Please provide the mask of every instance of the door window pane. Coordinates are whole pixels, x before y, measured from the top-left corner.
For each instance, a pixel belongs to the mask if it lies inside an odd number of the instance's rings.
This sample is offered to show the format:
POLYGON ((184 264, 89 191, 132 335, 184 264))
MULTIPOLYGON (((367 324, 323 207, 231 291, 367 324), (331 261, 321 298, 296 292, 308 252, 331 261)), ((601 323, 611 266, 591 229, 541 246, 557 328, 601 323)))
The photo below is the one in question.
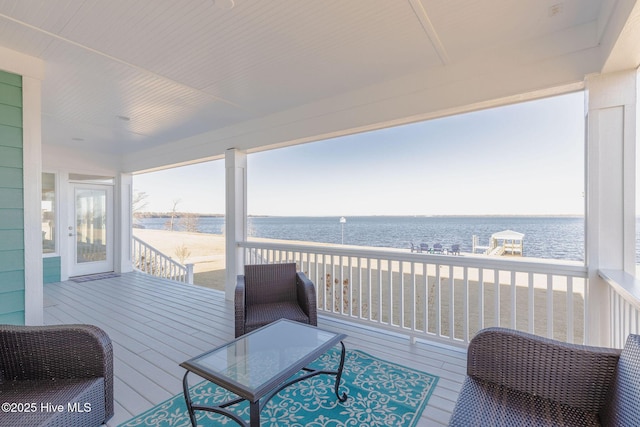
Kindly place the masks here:
POLYGON ((103 261, 107 259, 106 242, 106 221, 107 195, 106 190, 77 190, 76 195, 76 227, 77 249, 77 262, 80 263, 103 261))

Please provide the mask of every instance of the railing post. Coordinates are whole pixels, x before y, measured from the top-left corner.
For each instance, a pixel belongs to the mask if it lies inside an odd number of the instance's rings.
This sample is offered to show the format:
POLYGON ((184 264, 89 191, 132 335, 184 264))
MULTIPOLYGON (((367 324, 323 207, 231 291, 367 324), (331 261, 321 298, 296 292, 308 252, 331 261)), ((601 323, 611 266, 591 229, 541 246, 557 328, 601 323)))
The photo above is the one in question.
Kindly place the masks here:
POLYGON ((187 274, 186 281, 189 284, 193 284, 194 282, 194 264, 190 263, 185 265, 187 274))

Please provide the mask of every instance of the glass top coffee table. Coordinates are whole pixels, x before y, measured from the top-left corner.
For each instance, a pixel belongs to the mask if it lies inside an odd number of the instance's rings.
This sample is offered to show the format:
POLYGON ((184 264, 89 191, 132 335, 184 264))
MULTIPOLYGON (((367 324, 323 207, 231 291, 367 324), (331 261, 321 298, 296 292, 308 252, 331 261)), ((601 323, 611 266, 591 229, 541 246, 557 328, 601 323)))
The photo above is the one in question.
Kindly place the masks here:
POLYGON ((236 339, 227 344, 184 362, 179 365, 187 370, 183 379, 183 389, 189 415, 193 426, 197 425, 194 411, 199 410, 220 413, 233 419, 241 425, 254 427, 260 425, 260 413, 265 404, 279 391, 292 384, 319 374, 336 375, 335 390, 336 397, 343 403, 347 398, 346 393, 338 393, 345 359, 345 347, 343 341, 347 335, 325 331, 316 327, 288 320, 282 319, 236 339), (214 406, 199 406, 193 404, 190 396, 187 377, 190 371, 230 391, 240 397, 214 406), (341 343, 341 355, 338 368, 334 371, 309 369, 308 365, 338 343, 341 343), (250 407, 250 423, 248 424, 236 414, 225 408, 247 399, 250 407), (291 376, 301 370, 307 371, 303 375, 290 380, 291 376))

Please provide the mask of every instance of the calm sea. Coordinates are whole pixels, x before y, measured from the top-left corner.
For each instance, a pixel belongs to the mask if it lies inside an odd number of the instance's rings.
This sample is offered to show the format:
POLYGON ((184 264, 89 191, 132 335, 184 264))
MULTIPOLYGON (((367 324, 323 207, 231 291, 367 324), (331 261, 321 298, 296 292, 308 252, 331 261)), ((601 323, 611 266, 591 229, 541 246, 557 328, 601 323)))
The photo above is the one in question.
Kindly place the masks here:
MULTIPOLYGON (((453 244, 459 244, 462 252, 472 252, 472 235, 478 235, 480 245, 488 245, 491 234, 510 229, 524 234, 524 256, 543 258, 584 261, 584 218, 580 217, 420 217, 394 216, 362 216, 360 217, 347 217, 344 226, 340 223, 340 217, 250 217, 248 221, 249 235, 255 237, 305 241, 379 247, 409 248, 411 244, 427 243, 430 247, 435 243, 440 243, 447 249, 453 244)), ((224 217, 204 217, 199 219, 198 228, 201 233, 224 234, 224 217)), ((167 220, 162 218, 147 218, 139 221, 144 227, 152 229, 163 229, 167 220)))

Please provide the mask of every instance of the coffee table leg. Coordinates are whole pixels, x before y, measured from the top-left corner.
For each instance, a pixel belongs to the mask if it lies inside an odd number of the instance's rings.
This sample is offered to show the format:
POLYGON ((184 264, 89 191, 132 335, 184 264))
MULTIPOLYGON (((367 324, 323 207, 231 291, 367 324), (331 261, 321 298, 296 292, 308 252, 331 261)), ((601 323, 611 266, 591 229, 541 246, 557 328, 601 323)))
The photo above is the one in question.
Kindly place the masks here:
POLYGON ((255 401, 257 402, 249 402, 250 408, 250 427, 258 427, 261 425, 260 414, 260 401, 255 401))
POLYGON ((345 391, 340 396, 339 389, 345 361, 345 356, 346 352, 344 343, 341 340, 341 352, 340 363, 338 371, 336 376, 335 389, 335 393, 337 397, 340 402, 345 402, 348 397, 345 391))

